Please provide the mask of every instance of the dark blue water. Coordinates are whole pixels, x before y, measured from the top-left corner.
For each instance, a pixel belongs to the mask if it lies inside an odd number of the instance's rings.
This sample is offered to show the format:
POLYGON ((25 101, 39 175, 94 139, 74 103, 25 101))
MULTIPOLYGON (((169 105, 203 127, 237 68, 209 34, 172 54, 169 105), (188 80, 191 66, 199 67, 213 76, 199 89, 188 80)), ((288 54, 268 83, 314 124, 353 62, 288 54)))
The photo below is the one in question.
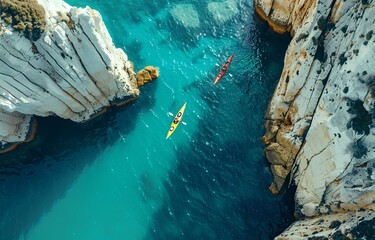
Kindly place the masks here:
POLYGON ((200 20, 198 29, 180 26, 170 14, 177 5, 187 3, 179 1, 87 1, 69 0, 70 4, 83 7, 87 4, 100 11, 116 46, 124 49, 138 70, 146 65, 157 65, 161 71, 159 79, 141 88, 141 95, 137 101, 119 108, 115 108, 85 124, 79 124, 55 118, 37 118, 39 125, 36 139, 32 142, 21 145, 16 151, 0 156, 0 239, 8 240, 19 239, 37 240, 52 239, 271 239, 281 232, 292 222, 293 203, 291 195, 272 196, 268 190, 272 177, 262 151, 264 147, 260 139, 264 132, 263 124, 268 102, 280 76, 285 52, 289 38, 272 33, 267 26, 255 17, 252 2, 228 1, 219 9, 230 9, 216 19, 208 9, 209 1, 193 1, 188 3, 196 10, 200 20), (164 140, 173 115, 184 103, 188 102, 183 122, 169 140, 164 140), (212 82, 220 66, 232 52, 236 54, 227 74, 219 84, 214 86, 212 82))

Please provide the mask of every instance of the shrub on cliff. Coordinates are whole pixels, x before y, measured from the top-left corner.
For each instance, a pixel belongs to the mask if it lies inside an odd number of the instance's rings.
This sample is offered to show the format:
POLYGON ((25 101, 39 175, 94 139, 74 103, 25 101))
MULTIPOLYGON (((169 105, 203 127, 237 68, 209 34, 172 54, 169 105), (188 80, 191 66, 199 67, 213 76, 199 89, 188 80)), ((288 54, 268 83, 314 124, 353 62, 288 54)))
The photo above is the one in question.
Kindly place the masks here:
POLYGON ((0 0, 0 8, 1 18, 4 22, 9 24, 15 29, 24 33, 27 38, 34 41, 40 38, 41 34, 45 29, 46 24, 45 11, 42 5, 40 5, 36 0, 0 0))

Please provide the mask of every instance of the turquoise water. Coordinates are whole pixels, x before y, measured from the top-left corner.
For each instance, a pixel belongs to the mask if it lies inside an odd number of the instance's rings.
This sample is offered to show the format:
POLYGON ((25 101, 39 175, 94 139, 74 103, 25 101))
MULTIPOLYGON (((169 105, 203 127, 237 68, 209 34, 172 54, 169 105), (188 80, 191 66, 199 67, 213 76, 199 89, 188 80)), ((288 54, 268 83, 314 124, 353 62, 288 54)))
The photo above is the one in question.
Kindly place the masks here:
POLYGON ((200 24, 199 28, 189 29, 177 24, 170 15, 170 10, 178 4, 187 2, 158 0, 151 1, 69 0, 69 4, 83 7, 88 5, 100 11, 116 46, 123 49, 134 63, 137 71, 147 65, 159 66, 160 76, 157 80, 142 87, 140 97, 134 102, 118 108, 114 108, 85 124, 79 124, 55 118, 36 118, 39 124, 37 137, 33 142, 21 145, 16 151, 0 156, 0 240, 44 240, 171 239, 271 239, 286 228, 292 221, 293 203, 289 195, 273 197, 267 189, 272 177, 262 152, 263 146, 260 139, 264 131, 263 124, 267 104, 280 75, 288 38, 275 35, 254 16, 252 1, 228 1, 238 7, 238 11, 226 22, 216 22, 207 9, 208 1, 190 1, 198 13, 200 24), (188 102, 183 121, 169 140, 165 140, 169 124, 184 102, 188 102), (217 86, 212 84, 219 67, 232 52, 236 54, 227 74, 217 86))

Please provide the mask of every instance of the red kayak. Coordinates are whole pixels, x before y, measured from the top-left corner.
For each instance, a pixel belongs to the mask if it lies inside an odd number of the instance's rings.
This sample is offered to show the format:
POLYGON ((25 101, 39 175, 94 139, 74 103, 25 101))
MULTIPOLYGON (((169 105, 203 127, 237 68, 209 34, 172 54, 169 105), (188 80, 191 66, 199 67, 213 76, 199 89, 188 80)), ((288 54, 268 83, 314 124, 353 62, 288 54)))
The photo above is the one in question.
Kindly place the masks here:
POLYGON ((232 54, 225 63, 219 71, 219 72, 214 82, 214 84, 218 83, 220 81, 227 71, 231 63, 234 56, 234 54, 232 54))

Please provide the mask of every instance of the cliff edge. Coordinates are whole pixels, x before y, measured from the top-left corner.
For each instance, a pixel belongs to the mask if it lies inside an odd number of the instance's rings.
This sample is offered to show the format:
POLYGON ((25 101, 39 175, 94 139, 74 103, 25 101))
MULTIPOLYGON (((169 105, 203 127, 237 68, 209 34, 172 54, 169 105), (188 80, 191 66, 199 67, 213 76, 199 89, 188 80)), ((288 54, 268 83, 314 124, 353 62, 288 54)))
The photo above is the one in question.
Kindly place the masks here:
POLYGON ((296 185, 295 204, 295 215, 299 220, 276 239, 305 239, 309 237, 346 237, 350 239, 375 236, 375 100, 375 5, 374 1, 364 0, 329 0, 325 1, 311 0, 254 0, 256 11, 263 18, 268 21, 271 27, 279 32, 290 32, 293 37, 286 53, 282 75, 270 102, 266 118, 266 133, 262 139, 267 145, 265 152, 275 179, 269 189, 275 194, 280 192, 287 178, 290 177, 290 183, 296 185))
POLYGON ((88 119, 110 105, 136 98, 139 93, 133 66, 123 51, 115 47, 99 13, 89 7, 83 8, 72 7, 60 0, 31 0, 27 1, 11 0, 0 1, 1 18, 0 33, 0 138, 3 148, 11 143, 26 141, 30 131, 32 115, 45 116, 55 115, 62 118, 80 122, 88 119))

